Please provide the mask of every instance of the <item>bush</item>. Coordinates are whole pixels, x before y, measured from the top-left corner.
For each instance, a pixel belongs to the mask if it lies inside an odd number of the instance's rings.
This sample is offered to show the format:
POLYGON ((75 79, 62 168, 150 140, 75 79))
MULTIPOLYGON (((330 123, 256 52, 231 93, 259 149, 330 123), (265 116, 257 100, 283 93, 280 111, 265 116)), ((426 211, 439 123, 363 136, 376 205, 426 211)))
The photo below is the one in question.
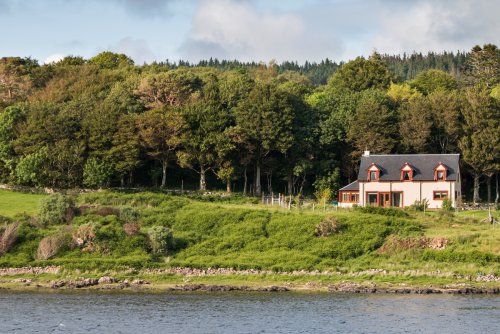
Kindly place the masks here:
POLYGON ((129 236, 137 235, 140 231, 140 225, 135 223, 127 223, 123 225, 123 229, 126 235, 127 234, 129 236))
POLYGON ((89 158, 86 163, 84 167, 83 175, 84 179, 83 181, 86 186, 93 188, 102 187, 107 185, 111 176, 113 171, 110 163, 100 160, 96 158, 89 158))
POLYGON ((44 199, 40 201, 39 221, 42 225, 46 226, 50 224, 61 224, 65 223, 70 222, 74 215, 74 204, 72 199, 62 194, 57 193, 51 195, 44 199))
POLYGON ((99 208, 96 212, 93 212, 97 215, 104 217, 113 215, 115 216, 119 216, 120 214, 120 210, 116 208, 108 207, 101 207, 103 208, 99 208))
POLYGON ((96 236, 95 229, 95 224, 91 223, 81 225, 73 232, 72 237, 73 242, 84 251, 92 252, 96 250, 96 247, 94 243, 94 240, 96 236))
POLYGON ((444 198, 442 202, 442 210, 450 212, 454 210, 453 205, 452 207, 452 203, 448 198, 444 198))
POLYGON ((424 211, 428 208, 429 204, 428 200, 427 199, 424 199, 420 200, 416 200, 412 205, 408 207, 410 210, 419 211, 423 212, 424 211))
POLYGON ((65 228, 55 234, 45 237, 40 241, 36 254, 36 258, 40 260, 46 260, 52 257, 58 253, 63 248, 71 245, 71 234, 69 229, 65 228))
POLYGON ((363 213, 376 214, 387 216, 400 217, 409 217, 408 213, 405 212, 400 209, 394 208, 388 208, 380 207, 368 206, 366 207, 358 206, 354 208, 355 210, 363 213))
POLYGON ((174 243, 173 235, 170 229, 166 227, 160 226, 153 226, 149 231, 149 236, 152 250, 154 254, 163 255, 167 254, 169 250, 173 249, 174 243))
POLYGON ((123 207, 120 209, 119 216, 122 221, 129 223, 134 223, 138 221, 140 216, 138 211, 136 209, 126 206, 128 207, 123 207))
POLYGON ((322 222, 317 225, 316 224, 315 235, 319 237, 326 237, 338 232, 339 232, 341 226, 337 219, 333 217, 326 217, 322 222))
POLYGON ((17 240, 17 234, 19 227, 19 222, 15 222, 4 226, 6 227, 1 231, 0 236, 0 256, 8 252, 17 240))

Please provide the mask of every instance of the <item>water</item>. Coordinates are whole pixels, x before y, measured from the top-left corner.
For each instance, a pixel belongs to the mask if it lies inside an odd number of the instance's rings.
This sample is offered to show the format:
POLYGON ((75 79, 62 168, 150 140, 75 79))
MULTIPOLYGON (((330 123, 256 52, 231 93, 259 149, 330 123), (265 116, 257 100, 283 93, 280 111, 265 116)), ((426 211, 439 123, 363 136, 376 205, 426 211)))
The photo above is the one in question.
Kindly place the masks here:
POLYGON ((0 292, 0 333, 227 333, 465 333, 500 333, 500 298, 496 296, 410 295, 390 295, 306 293, 263 293, 169 293, 161 294, 74 292, 33 293, 0 292))

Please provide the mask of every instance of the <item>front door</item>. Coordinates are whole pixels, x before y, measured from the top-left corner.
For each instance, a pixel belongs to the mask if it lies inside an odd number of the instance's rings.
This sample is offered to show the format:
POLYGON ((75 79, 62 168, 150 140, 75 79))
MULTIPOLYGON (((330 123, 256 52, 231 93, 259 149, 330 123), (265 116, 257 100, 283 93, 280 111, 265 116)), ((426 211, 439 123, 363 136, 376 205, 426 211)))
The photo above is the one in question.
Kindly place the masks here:
POLYGON ((379 205, 382 207, 390 207, 391 205, 390 197, 390 193, 388 192, 386 193, 379 193, 379 205))

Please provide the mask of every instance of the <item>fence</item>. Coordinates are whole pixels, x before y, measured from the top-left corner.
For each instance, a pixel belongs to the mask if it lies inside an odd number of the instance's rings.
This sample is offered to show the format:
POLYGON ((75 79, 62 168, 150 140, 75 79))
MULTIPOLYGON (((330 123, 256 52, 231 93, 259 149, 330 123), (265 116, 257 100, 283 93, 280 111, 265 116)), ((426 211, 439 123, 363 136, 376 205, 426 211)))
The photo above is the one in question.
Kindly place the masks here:
POLYGON ((329 211, 334 210, 338 210, 338 205, 327 202, 325 203, 318 203, 311 199, 305 199, 298 196, 287 195, 279 193, 277 195, 272 193, 268 194, 263 193, 262 196, 261 203, 265 205, 276 206, 290 210, 295 208, 296 209, 312 209, 312 211, 318 210, 329 211))

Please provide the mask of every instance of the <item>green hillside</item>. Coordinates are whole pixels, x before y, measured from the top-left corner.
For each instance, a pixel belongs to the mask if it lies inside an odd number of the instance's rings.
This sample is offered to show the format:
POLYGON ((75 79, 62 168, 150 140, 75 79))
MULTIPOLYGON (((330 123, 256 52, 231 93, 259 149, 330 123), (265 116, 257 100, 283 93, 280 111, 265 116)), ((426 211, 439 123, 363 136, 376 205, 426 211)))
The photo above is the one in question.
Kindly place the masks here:
MULTIPOLYGON (((425 213, 383 209, 369 210, 365 209, 319 212, 280 209, 253 203, 254 199, 242 197, 171 196, 159 193, 133 193, 102 192, 81 195, 74 199, 74 216, 66 214, 67 222, 44 221, 42 216, 32 220, 26 216, 16 216, 20 223, 17 241, 0 259, 0 267, 61 265, 69 269, 111 269, 172 267, 256 269, 281 271, 308 270, 352 272, 370 269, 400 270, 449 271, 465 274, 490 273, 498 275, 500 271, 500 227, 480 222, 487 212, 452 214, 440 212, 425 213), (52 238, 57 247, 50 253, 40 251, 42 239, 52 238)), ((16 207, 22 212, 36 212, 36 200, 43 197, 2 191, 2 198, 11 198, 11 206, 0 206, 0 215, 14 217, 16 207)))

